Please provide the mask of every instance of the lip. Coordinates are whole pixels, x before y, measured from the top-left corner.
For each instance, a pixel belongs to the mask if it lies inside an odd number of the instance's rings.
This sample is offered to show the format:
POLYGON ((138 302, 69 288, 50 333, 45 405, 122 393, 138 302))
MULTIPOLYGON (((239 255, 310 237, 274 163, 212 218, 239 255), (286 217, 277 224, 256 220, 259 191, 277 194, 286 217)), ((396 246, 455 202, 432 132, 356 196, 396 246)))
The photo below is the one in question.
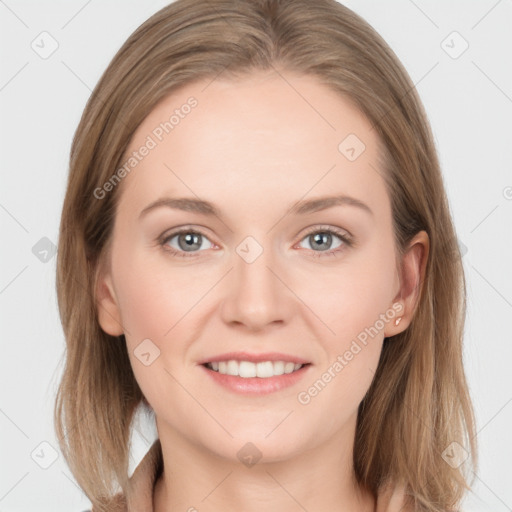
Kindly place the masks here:
MULTIPOLYGON (((292 362, 296 364, 301 364, 305 365, 311 362, 302 358, 288 354, 272 352, 266 353, 233 352, 226 353, 216 356, 212 356, 199 361, 198 364, 203 365, 209 362, 217 362, 233 360, 240 361, 247 361, 255 363, 267 361, 277 361, 292 362)), ((286 374, 290 376, 294 374, 286 374)), ((244 380, 250 380, 249 378, 244 380)))
POLYGON ((245 378, 237 376, 222 374, 216 371, 210 369, 203 364, 198 366, 217 384, 232 392, 239 394, 252 395, 265 395, 279 391, 297 384, 309 370, 312 364, 304 364, 300 369, 288 374, 264 378, 255 377, 245 378))

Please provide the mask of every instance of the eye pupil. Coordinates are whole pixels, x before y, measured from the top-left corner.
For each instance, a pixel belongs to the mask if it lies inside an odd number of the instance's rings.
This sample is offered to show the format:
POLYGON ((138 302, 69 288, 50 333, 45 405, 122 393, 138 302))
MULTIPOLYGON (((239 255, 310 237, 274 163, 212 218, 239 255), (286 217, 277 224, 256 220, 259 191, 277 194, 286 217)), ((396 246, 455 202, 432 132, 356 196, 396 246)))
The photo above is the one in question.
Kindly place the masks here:
POLYGON ((201 235, 197 233, 186 233, 178 236, 178 243, 181 249, 188 251, 195 249, 199 249, 201 245, 200 241, 198 241, 201 235), (185 245, 182 245, 181 241, 185 241, 185 245))
MULTIPOLYGON (((166 238, 162 245, 169 243, 173 239, 177 239, 177 247, 174 251, 174 254, 178 254, 183 256, 187 253, 200 252, 202 247, 203 237, 207 238, 199 232, 187 230, 184 230, 166 238)), ((341 246, 346 245, 351 245, 344 237, 329 230, 330 229, 312 232, 302 240, 309 240, 310 248, 318 257, 322 251, 329 255, 335 252, 331 250, 333 242, 333 235, 337 238, 341 239, 341 246)))
MULTIPOLYGON (((314 243, 312 246, 316 246, 322 244, 327 244, 327 246, 330 246, 332 235, 328 233, 320 232, 316 233, 312 236, 314 243)), ((321 246, 320 249, 327 249, 327 247, 322 248, 321 246)))

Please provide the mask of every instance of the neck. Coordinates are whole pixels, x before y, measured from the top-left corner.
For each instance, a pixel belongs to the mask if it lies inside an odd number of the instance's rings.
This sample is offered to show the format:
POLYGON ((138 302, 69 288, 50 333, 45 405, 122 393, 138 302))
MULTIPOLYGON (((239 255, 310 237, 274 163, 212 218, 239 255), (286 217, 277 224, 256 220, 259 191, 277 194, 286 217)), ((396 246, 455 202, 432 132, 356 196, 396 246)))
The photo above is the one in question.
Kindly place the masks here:
MULTIPOLYGON (((275 462, 261 463, 246 467, 237 460, 227 459, 191 443, 175 432, 159 431, 164 463, 164 471, 156 483, 154 494, 154 512, 182 511, 221 512, 228 510, 242 510, 246 512, 255 512, 263 509, 267 512, 281 512, 291 510, 305 510, 309 512, 331 511, 356 512, 374 512, 375 502, 373 496, 359 487, 354 476, 352 457, 353 441, 347 448, 345 435, 343 439, 345 444, 337 444, 341 449, 333 449, 333 440, 329 443, 287 459, 275 462)), ((340 443, 342 439, 334 439, 340 443)), ((353 440, 353 435, 348 437, 353 440)))

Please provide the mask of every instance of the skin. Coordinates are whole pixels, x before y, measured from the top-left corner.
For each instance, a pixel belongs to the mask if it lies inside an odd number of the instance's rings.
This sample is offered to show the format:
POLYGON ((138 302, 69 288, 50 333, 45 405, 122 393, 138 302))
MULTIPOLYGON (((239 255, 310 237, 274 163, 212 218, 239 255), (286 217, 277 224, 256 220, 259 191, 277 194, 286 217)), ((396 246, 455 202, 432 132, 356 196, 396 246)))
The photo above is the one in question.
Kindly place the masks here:
MULTIPOLYGON (((199 103, 124 179, 114 225, 112 245, 101 270, 97 288, 99 321, 103 331, 115 336, 125 334, 134 374, 155 415, 164 458, 164 473, 155 486, 154 510, 249 511, 318 510, 371 511, 376 507, 372 496, 358 487, 353 476, 352 453, 358 407, 373 379, 385 337, 390 337, 406 329, 411 320, 428 254, 428 236, 422 231, 412 241, 400 262, 394 245, 390 200, 379 168, 377 135, 366 118, 348 101, 310 77, 281 72, 286 80, 274 72, 255 72, 241 79, 194 82, 164 99, 138 127, 127 153, 139 148, 154 128, 193 95, 199 103), (214 383, 197 363, 206 357, 242 349, 253 353, 277 351, 295 355, 312 362, 307 373, 296 385, 264 396, 247 396, 231 392, 214 383), (404 306, 398 327, 390 320, 307 405, 299 403, 297 393, 308 389, 350 346, 356 337, 395 304, 404 306), (204 233, 201 246, 189 257, 173 256, 157 239, 184 224, 204 233), (222 217, 158 207, 139 219, 140 212, 152 202, 163 197, 199 197, 215 204, 222 217), (367 204, 374 214, 347 204, 304 215, 286 213, 297 201, 337 194, 349 195, 367 204), (341 141, 351 132, 364 142, 366 150, 351 163, 337 148, 341 141), (160 356, 147 367, 133 354, 136 347, 147 337, 160 349, 160 356), (345 245, 336 235, 318 249, 312 235, 328 227, 353 235, 354 246, 345 245), (253 263, 247 263, 235 250, 247 236, 252 236, 264 251, 253 263), (263 455, 257 464, 247 468, 236 455, 247 442, 252 442, 263 455), (327 256, 321 247, 338 251, 336 256, 327 256)), ((165 244, 185 253, 177 236, 165 244)))

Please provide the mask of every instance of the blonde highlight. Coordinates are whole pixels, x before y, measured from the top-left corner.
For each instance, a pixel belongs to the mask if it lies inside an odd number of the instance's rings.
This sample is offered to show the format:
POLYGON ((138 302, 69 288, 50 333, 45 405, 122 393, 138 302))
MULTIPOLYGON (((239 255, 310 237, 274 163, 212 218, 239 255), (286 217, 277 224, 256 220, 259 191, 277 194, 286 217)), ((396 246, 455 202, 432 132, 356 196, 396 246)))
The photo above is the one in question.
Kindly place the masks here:
POLYGON ((477 462, 475 420, 463 366, 463 336, 466 305, 466 289, 463 268, 434 141, 425 111, 410 77, 389 46, 360 16, 333 0, 209 0, 178 0, 153 15, 130 36, 111 61, 89 99, 73 139, 67 188, 61 216, 56 282, 59 310, 66 341, 65 366, 54 409, 55 426, 61 450, 76 480, 98 512, 123 508, 118 493, 130 493, 128 473, 130 428, 138 406, 151 410, 133 375, 123 336, 117 338, 102 332, 97 319, 96 285, 98 272, 108 252, 117 203, 122 192, 122 182, 100 200, 93 191, 107 182, 122 163, 135 129, 161 100, 180 88, 199 79, 246 76, 255 70, 284 70, 312 76, 353 103, 365 114, 378 134, 382 147, 382 166, 391 202, 397 250, 400 256, 417 231, 426 230, 431 244, 425 275, 413 321, 405 331, 385 341, 376 375, 360 407, 354 449, 354 464, 357 481, 376 496, 388 482, 404 482, 412 511, 439 512, 456 509, 469 485, 469 463, 454 469, 443 460, 442 453, 454 441, 469 450, 474 469, 477 462))

